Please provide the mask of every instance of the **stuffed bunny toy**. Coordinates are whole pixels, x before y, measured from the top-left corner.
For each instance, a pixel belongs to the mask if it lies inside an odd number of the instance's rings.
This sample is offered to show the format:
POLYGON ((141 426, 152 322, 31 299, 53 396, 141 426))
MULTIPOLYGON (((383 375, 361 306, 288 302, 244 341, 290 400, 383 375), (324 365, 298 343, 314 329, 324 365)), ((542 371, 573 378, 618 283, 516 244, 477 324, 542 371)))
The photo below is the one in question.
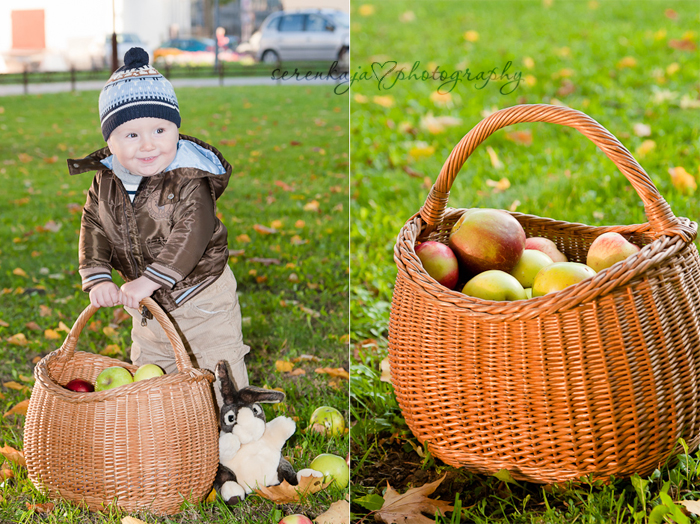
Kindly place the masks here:
POLYGON ((248 386, 238 391, 229 377, 226 361, 221 360, 216 367, 216 375, 220 381, 223 403, 220 413, 220 437, 219 442, 220 462, 214 485, 216 490, 227 504, 235 504, 240 501, 257 486, 269 486, 279 484, 284 480, 293 485, 297 485, 302 476, 322 477, 322 473, 309 469, 305 469, 295 473, 293 466, 282 457, 281 450, 287 440, 294 434, 296 427, 295 422, 289 417, 279 416, 266 425, 266 418, 260 403, 279 403, 286 397, 283 392, 248 386))

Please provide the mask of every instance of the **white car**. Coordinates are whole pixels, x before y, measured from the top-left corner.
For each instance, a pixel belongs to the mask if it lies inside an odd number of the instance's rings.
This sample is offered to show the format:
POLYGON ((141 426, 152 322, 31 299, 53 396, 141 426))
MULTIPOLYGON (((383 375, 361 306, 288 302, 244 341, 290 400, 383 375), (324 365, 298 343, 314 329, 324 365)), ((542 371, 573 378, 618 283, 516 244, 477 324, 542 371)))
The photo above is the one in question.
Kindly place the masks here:
POLYGON ((237 52, 249 52, 259 61, 267 63, 275 63, 298 60, 321 61, 339 61, 339 67, 347 69, 349 54, 349 15, 343 11, 328 9, 304 9, 295 11, 279 11, 267 17, 257 32, 253 34, 249 42, 240 45, 237 52))

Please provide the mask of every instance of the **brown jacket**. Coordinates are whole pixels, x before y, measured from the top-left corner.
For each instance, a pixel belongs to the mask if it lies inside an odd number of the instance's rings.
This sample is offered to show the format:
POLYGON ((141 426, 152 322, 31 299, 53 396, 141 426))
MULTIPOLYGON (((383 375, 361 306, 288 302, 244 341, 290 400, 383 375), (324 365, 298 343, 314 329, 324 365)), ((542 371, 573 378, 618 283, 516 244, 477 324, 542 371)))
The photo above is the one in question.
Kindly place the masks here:
POLYGON ((216 202, 228 184, 233 169, 217 149, 193 137, 181 135, 173 170, 143 178, 132 204, 121 181, 102 161, 111 156, 108 146, 80 159, 67 160, 70 175, 97 170, 88 194, 82 217, 79 246, 79 270, 84 291, 89 291, 96 283, 111 280, 111 269, 115 268, 126 281, 131 281, 143 275, 160 284, 152 296, 165 310, 171 311, 200 292, 220 276, 228 260, 227 229, 216 216, 216 202), (203 161, 192 162, 193 157, 203 161))

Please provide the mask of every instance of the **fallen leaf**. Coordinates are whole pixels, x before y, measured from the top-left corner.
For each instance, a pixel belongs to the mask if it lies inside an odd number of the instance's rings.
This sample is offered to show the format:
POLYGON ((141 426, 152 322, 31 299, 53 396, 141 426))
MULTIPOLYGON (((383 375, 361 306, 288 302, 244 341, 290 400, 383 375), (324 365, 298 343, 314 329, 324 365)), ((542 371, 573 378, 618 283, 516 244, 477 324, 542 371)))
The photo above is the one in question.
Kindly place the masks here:
POLYGON ((635 123, 633 126, 633 131, 636 136, 641 137, 646 137, 651 135, 651 126, 641 123, 635 123))
POLYGON ((32 376, 26 376, 22 374, 19 374, 19 379, 23 381, 24 382, 34 382, 34 377, 32 376))
POLYGON ((319 374, 327 374, 333 377, 343 378, 344 379, 349 380, 349 373, 342 368, 318 368, 314 371, 319 374))
POLYGON ((437 513, 444 516, 445 512, 454 510, 452 506, 447 502, 428 498, 427 496, 433 493, 437 487, 444 479, 445 475, 439 480, 416 488, 412 488, 402 495, 397 492, 387 483, 387 487, 382 508, 375 513, 375 519, 388 524, 432 524, 434 520, 423 515, 424 512, 432 517, 437 513))
POLYGON ((282 220, 273 220, 270 225, 270 227, 275 229, 279 229, 283 227, 283 223, 282 220))
POLYGON ((38 504, 31 504, 28 502, 26 502, 26 506, 28 510, 33 511, 36 513, 49 513, 53 512, 55 507, 54 503, 48 502, 50 503, 38 504))
POLYGON ((319 312, 301 305, 298 307, 305 313, 313 317, 314 318, 318 318, 322 315, 319 312))
POLYGON ((14 335, 13 335, 7 339, 8 343, 15 345, 24 346, 28 344, 26 337, 23 333, 18 333, 14 335))
POLYGON ((387 355, 380 363, 381 374, 380 377, 380 381, 388 383, 391 383, 391 378, 389 358, 387 355))
POLYGON ((436 117, 431 114, 428 114, 421 119, 420 126, 432 134, 439 134, 444 132, 447 128, 461 125, 462 121, 460 118, 448 116, 442 116, 436 117))
POLYGON ((670 19, 675 20, 678 18, 678 15, 676 11, 670 8, 667 8, 664 13, 666 17, 670 19))
POLYGON ((19 153, 18 156, 18 158, 21 162, 26 163, 32 162, 33 158, 32 156, 25 153, 19 153))
MULTIPOLYGON (((434 91, 436 92, 431 93, 430 98, 436 105, 446 105, 452 102, 452 96, 450 92, 446 92, 442 93, 438 91, 434 91)), ((461 123, 461 119, 460 120, 461 123)))
POLYGON ((267 281, 268 280, 268 276, 264 275, 262 276, 257 276, 256 278, 256 282, 258 283, 262 283, 267 281))
POLYGON ((295 273, 290 273, 288 280, 293 283, 297 283, 300 280, 297 274, 295 273))
POLYGON ((25 325, 26 328, 32 331, 39 331, 42 329, 41 328, 36 322, 32 321, 28 322, 25 325))
MULTIPOLYGON (((29 403, 29 399, 26 399, 13 406, 9 411, 4 414, 4 417, 7 417, 11 415, 26 415, 29 403)), ((31 388, 24 386, 22 386, 28 390, 31 388)))
POLYGON ((404 23, 412 22, 416 20, 416 16, 414 12, 412 11, 406 11, 400 15, 399 20, 404 23))
POLYGON ((280 265, 281 263, 282 262, 278 259, 272 258, 266 258, 254 257, 249 259, 250 262, 262 263, 266 266, 268 266, 272 264, 276 265, 280 265))
POLYGON ((390 96, 382 96, 376 95, 372 97, 372 101, 376 104, 386 108, 389 108, 393 106, 395 102, 393 96, 389 95, 390 96))
POLYGON ((44 332, 44 337, 48 340, 58 340, 62 338, 60 334, 55 330, 51 329, 46 329, 44 332))
POLYGON ((681 166, 677 166, 669 169, 669 172, 673 186, 682 193, 686 193, 693 194, 697 188, 697 184, 693 176, 689 173, 681 166))
POLYGON ((241 234, 236 237, 236 241, 242 243, 247 243, 251 242, 251 241, 250 237, 246 234, 241 234))
POLYGON ((27 386, 26 386, 14 381, 11 381, 3 383, 3 386, 9 389, 21 391, 27 389, 27 386))
POLYGON ((618 69, 631 68, 635 67, 637 64, 637 62, 635 58, 631 56, 626 56, 617 63, 617 65, 618 69))
POLYGON ((314 200, 312 200, 303 206, 304 211, 311 211, 318 212, 320 209, 320 205, 318 201, 314 200))
POLYGON ((116 344, 111 344, 109 345, 108 345, 98 353, 101 355, 108 356, 116 356, 121 355, 122 351, 120 346, 116 344))
POLYGON ((488 178, 486 182, 487 186, 494 188, 493 193, 499 193, 504 191, 510 187, 510 181, 505 177, 497 181, 489 179, 488 178))
POLYGON ((490 146, 486 146, 486 150, 490 158, 491 163, 494 169, 502 169, 504 166, 494 149, 490 146))
POLYGON ((14 478, 14 474, 12 470, 7 468, 4 468, 0 470, 0 480, 5 481, 3 480, 14 478))
POLYGON ((117 332, 114 328, 110 326, 107 326, 102 329, 102 331, 107 337, 112 338, 116 337, 118 333, 117 332))
POLYGON ((292 359, 292 362, 320 362, 320 359, 313 355, 303 354, 298 357, 292 359))
MULTIPOLYGON (((38 356, 36 358, 35 356, 33 360, 32 358, 32 363, 35 364, 39 363, 42 359, 42 357, 38 356)), ((2 398, 1 396, 0 398, 2 398)))
POLYGON ((5 327, 9 327, 9 323, 6 322, 2 320, 0 320, 0 326, 5 327))
POLYGON ((294 235, 294 236, 290 238, 290 243, 293 245, 302 245, 308 243, 308 240, 306 240, 302 239, 299 235, 294 235))
POLYGON ((340 500, 331 504, 328 510, 314 519, 314 522, 318 524, 349 524, 350 520, 350 504, 345 500, 340 500))
POLYGON ((475 42, 479 40, 479 34, 477 31, 471 30, 470 31, 466 31, 464 34, 464 39, 469 42, 475 42))
POLYGON ((682 505, 691 513, 696 515, 700 515, 700 501, 694 500, 683 500, 676 502, 682 505))
POLYGON ((640 158, 644 158, 647 154, 656 148, 656 141, 649 139, 643 141, 641 145, 637 147, 635 151, 636 155, 640 158))
POLYGON ((0 449, 0 454, 6 459, 13 463, 26 468, 26 461, 23 452, 12 447, 6 445, 0 449))
POLYGON ((277 360, 275 363, 275 367, 278 372, 282 372, 285 373, 290 372, 294 369, 294 364, 291 362, 287 361, 277 360))
POLYGON ((63 331, 67 333, 71 332, 70 331, 70 328, 67 326, 61 321, 59 321, 59 324, 57 328, 56 327, 56 331, 63 331))
POLYGON ((277 229, 271 228, 257 224, 256 223, 253 227, 254 230, 259 233, 266 235, 279 233, 277 229))
POLYGON ((522 130, 520 131, 516 131, 510 132, 505 135, 507 139, 519 144, 527 146, 531 145, 533 141, 533 136, 531 130, 522 130))
POLYGON ((688 39, 671 39, 668 44, 671 48, 678 50, 691 52, 696 50, 697 48, 696 44, 692 40, 688 39))
POLYGON ((432 157, 435 152, 435 148, 432 146, 430 146, 424 142, 416 142, 414 146, 408 152, 409 156, 415 160, 422 158, 432 157))
POLYGON ((375 8, 373 5, 369 4, 364 4, 359 7, 359 13, 360 15, 365 17, 373 15, 375 12, 375 8))
POLYGON ((277 486, 259 487, 254 490, 258 495, 277 504, 284 504, 298 502, 305 496, 322 490, 329 486, 331 482, 323 483, 323 477, 310 477, 301 477, 297 486, 290 485, 286 480, 277 486))
POLYGON ((24 277, 28 277, 28 274, 21 268, 16 268, 11 272, 15 275, 24 277))
POLYGON ((39 306, 40 310, 40 316, 42 317, 46 317, 51 315, 53 310, 49 307, 42 304, 42 305, 39 306))
POLYGON ((57 232, 61 229, 62 225, 61 223, 57 223, 53 220, 49 220, 43 227, 44 230, 56 233, 57 232))
POLYGON ((304 369, 300 368, 297 368, 288 374, 291 376, 294 376, 305 375, 306 373, 304 369))

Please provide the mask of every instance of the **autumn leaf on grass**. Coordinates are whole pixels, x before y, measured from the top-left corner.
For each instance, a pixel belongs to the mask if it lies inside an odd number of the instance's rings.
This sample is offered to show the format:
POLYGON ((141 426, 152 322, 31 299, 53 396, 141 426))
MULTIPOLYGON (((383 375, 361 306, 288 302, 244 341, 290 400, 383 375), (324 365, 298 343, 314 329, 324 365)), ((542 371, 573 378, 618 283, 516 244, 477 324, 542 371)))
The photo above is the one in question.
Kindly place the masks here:
POLYGON ((17 276, 28 277, 28 275, 23 269, 18 267, 13 270, 12 273, 17 276))
POLYGON ((303 354, 298 357, 292 359, 292 362, 320 362, 320 360, 317 356, 305 354, 303 354))
POLYGON ((101 355, 108 356, 117 356, 121 355, 122 351, 120 346, 116 344, 111 344, 109 345, 108 345, 98 353, 101 355))
POLYGON ((251 241, 250 237, 246 234, 241 234, 236 237, 236 241, 240 243, 247 243, 251 242, 251 241))
POLYGON ((489 179, 485 182, 488 186, 493 188, 493 193, 499 193, 504 191, 510 187, 510 182, 507 178, 503 178, 498 181, 496 181, 489 179))
POLYGON ((380 381, 384 382, 391 383, 391 378, 389 358, 387 355, 380 363, 380 368, 381 372, 380 381))
POLYGON ((304 211, 309 211, 318 212, 320 209, 320 204, 317 200, 312 200, 304 205, 303 207, 304 211))
POLYGON ((424 142, 420 141, 421 142, 415 142, 411 148, 408 153, 411 158, 415 160, 422 158, 432 157, 435 152, 434 146, 431 146, 424 142))
MULTIPOLYGON (((127 517, 123 517, 121 521, 121 524, 147 524, 146 522, 134 517, 128 516, 127 517)), ((207 497, 207 502, 209 501, 207 497)), ((215 490, 214 493, 216 494, 215 490)))
POLYGON ((636 148, 635 152, 637 157, 643 158, 650 152, 656 148, 656 141, 649 139, 643 141, 641 145, 636 148))
POLYGON ((274 234, 279 233, 277 229, 267 227, 262 225, 256 224, 253 227, 254 230, 259 233, 265 235, 274 234))
POLYGON ((307 477, 301 477, 297 486, 290 485, 286 480, 277 486, 258 487, 255 491, 258 495, 277 504, 287 504, 301 501, 306 495, 318 492, 329 486, 332 481, 324 483, 322 477, 315 477, 309 476, 307 477))
POLYGON ((641 137, 646 137, 651 135, 651 128, 649 125, 641 123, 635 123, 633 126, 633 131, 636 136, 641 137))
POLYGON ((294 365, 292 362, 277 360, 275 363, 275 367, 278 372, 284 372, 284 373, 293 371, 294 365))
POLYGON ((70 328, 67 326, 61 321, 59 321, 59 324, 57 328, 56 327, 56 331, 63 331, 67 333, 71 332, 70 331, 70 328))
POLYGON ((530 146, 533 141, 533 136, 531 130, 523 130, 517 131, 510 132, 505 135, 507 139, 521 145, 530 146))
POLYGON ((14 381, 11 381, 3 383, 3 386, 9 389, 11 389, 19 391, 26 391, 29 389, 27 386, 14 381))
POLYGON ((682 166, 677 166, 679 167, 670 168, 669 172, 673 186, 682 193, 686 193, 693 194, 697 188, 697 184, 692 175, 685 170, 682 166))
POLYGON ((15 345, 24 346, 28 344, 26 337, 23 333, 18 333, 14 335, 13 335, 7 339, 8 343, 15 345))
POLYGON ((444 516, 445 512, 452 511, 453 507, 447 502, 428 498, 428 495, 432 494, 445 477, 445 476, 434 482, 417 488, 410 488, 405 494, 401 495, 387 484, 387 490, 384 496, 384 503, 381 509, 375 513, 375 520, 390 524, 432 524, 434 520, 423 515, 424 513, 433 516, 437 513, 444 516))
POLYGON ((26 461, 24 456, 23 451, 18 450, 10 446, 5 446, 0 449, 0 454, 6 459, 22 467, 26 467, 26 461))
POLYGON ((634 57, 630 56, 626 56, 617 63, 617 65, 618 69, 631 68, 636 67, 637 63, 637 61, 634 57))
POLYGON ((691 513, 696 515, 700 515, 700 501, 694 500, 683 500, 676 502, 681 505, 682 505, 691 513))
POLYGON ((327 374, 333 377, 343 378, 344 379, 349 380, 349 373, 345 369, 341 368, 318 368, 314 371, 319 374, 327 374))
POLYGON ((321 313, 312 309, 308 308, 304 306, 300 305, 299 308, 305 313, 309 315, 314 318, 319 318, 321 315, 321 313))
POLYGON ((14 478, 14 474, 12 470, 8 468, 2 468, 0 471, 0 481, 5 481, 3 480, 14 478))
POLYGON ((48 340, 58 340, 62 338, 60 334, 55 330, 51 329, 46 329, 44 332, 44 337, 48 340))
POLYGON ((116 330, 112 327, 111 326, 107 326, 102 329, 102 331, 107 337, 112 338, 116 337, 118 334, 116 330))
POLYGON ((372 101, 376 104, 386 108, 389 108, 393 106, 395 102, 394 97, 390 95, 384 96, 374 95, 372 101))
MULTIPOLYGON (((29 403, 29 399, 26 399, 13 406, 9 411, 4 414, 4 418, 12 415, 26 415, 29 403)), ((27 390, 31 390, 25 386, 24 386, 27 390)))
POLYGON ((462 121, 460 118, 448 116, 441 116, 435 117, 430 113, 421 119, 420 126, 432 134, 439 134, 444 132, 447 128, 461 125, 462 121))
POLYGON ((327 511, 319 515, 314 521, 317 524, 349 524, 350 520, 350 504, 345 500, 340 500, 331 504, 331 505, 327 511))
POLYGON ((53 512, 55 507, 54 503, 48 502, 50 503, 38 504, 33 504, 26 502, 27 509, 36 513, 49 513, 53 512))
POLYGON ((501 169, 505 166, 504 165, 500 160, 497 154, 494 149, 490 146, 486 146, 486 150, 489 156, 493 168, 497 169, 501 169))

